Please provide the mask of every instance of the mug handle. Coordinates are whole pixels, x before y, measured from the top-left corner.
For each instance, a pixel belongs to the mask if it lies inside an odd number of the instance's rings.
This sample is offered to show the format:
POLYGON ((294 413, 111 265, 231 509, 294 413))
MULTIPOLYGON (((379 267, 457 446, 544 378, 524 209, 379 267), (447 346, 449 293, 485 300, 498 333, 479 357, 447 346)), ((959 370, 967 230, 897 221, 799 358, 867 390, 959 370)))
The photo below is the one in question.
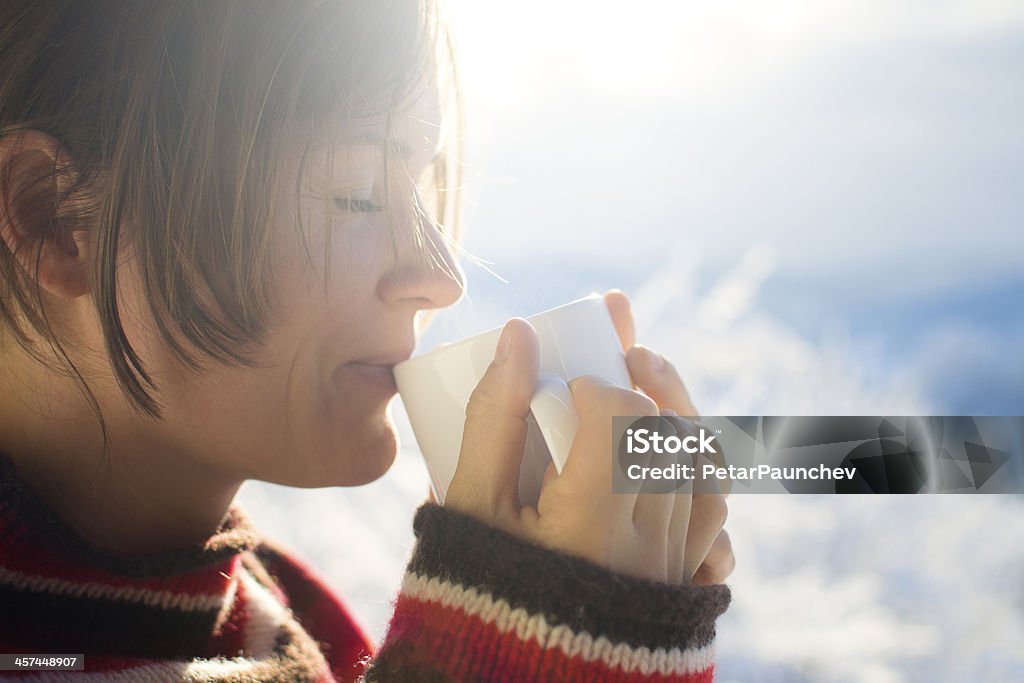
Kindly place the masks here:
POLYGON ((559 376, 544 374, 539 377, 530 403, 531 411, 546 444, 557 472, 561 473, 566 462, 579 425, 579 417, 574 405, 572 394, 565 380, 559 376))

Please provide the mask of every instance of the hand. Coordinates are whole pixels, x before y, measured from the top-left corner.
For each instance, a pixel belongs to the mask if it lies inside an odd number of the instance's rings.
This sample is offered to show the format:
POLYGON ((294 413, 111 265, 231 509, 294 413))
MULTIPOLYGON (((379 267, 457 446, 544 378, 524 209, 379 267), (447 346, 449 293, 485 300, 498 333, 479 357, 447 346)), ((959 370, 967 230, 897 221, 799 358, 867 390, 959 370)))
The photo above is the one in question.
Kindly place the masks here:
MULTIPOLYGON (((733 569, 735 562, 728 533, 718 522, 724 523, 728 508, 723 498, 728 495, 728 482, 724 482, 727 490, 721 496, 700 493, 693 496, 676 494, 676 504, 681 509, 673 511, 673 516, 685 517, 687 513, 681 508, 690 507, 688 526, 682 532, 684 536, 685 576, 696 561, 698 569, 691 575, 693 585, 706 585, 723 582, 733 569)), ((657 403, 662 412, 673 411, 680 416, 698 418, 699 414, 692 402, 684 384, 671 362, 652 350, 635 343, 635 327, 628 298, 620 290, 610 290, 604 297, 624 351, 628 368, 634 384, 657 403)), ((679 519, 670 534, 678 534, 683 521, 679 519)))
MULTIPOLYGON (((527 426, 525 421, 538 372, 537 334, 526 320, 514 319, 506 323, 496 357, 470 398, 459 465, 448 491, 445 504, 499 528, 557 550, 579 556, 615 571, 662 582, 703 584, 723 580, 732 564, 727 535, 718 535, 725 517, 724 496, 709 496, 692 506, 690 495, 636 494, 611 494, 609 425, 612 415, 659 415, 658 390, 677 399, 678 388, 659 374, 636 381, 641 388, 650 387, 654 396, 619 387, 594 377, 580 377, 569 384, 581 422, 562 475, 549 468, 536 509, 518 504, 518 479, 527 426), (712 565, 712 556, 723 558, 712 565)), ((617 300, 613 292, 610 305, 621 338, 633 328, 627 301, 617 300)), ((677 402, 682 414, 693 414, 677 402)))

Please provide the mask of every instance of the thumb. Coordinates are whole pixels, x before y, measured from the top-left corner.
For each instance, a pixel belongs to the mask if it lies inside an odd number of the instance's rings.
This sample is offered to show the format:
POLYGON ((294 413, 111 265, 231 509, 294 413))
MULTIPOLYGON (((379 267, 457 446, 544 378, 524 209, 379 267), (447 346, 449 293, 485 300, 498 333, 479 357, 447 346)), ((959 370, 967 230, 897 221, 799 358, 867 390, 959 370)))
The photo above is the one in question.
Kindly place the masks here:
POLYGON ((459 463, 445 500, 459 507, 469 506, 472 512, 491 514, 504 507, 518 511, 518 479, 527 431, 526 419, 537 379, 539 364, 539 350, 536 332, 525 319, 513 318, 507 322, 501 333, 494 358, 470 397, 466 410, 466 417, 459 463))

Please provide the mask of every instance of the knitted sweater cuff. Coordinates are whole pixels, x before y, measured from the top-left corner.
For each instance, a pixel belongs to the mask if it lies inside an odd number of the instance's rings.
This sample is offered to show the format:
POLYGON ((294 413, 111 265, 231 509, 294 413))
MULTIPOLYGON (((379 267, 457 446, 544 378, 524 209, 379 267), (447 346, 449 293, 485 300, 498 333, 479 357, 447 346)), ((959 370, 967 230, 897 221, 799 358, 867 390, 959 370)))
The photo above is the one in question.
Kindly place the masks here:
POLYGON ((584 560, 544 548, 495 529, 472 518, 429 503, 418 510, 414 525, 418 541, 407 570, 388 634, 368 675, 369 680, 451 681, 478 680, 711 681, 713 677, 715 621, 728 605, 731 596, 726 586, 690 587, 653 582, 616 574, 584 560))

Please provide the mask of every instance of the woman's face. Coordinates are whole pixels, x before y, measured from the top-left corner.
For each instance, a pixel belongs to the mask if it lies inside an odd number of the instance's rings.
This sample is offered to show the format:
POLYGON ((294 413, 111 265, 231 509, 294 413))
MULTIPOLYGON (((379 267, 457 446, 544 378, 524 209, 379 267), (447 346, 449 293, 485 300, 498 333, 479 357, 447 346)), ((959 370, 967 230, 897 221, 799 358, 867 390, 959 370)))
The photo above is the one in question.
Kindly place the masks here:
MULTIPOLYGON (((437 89, 430 86, 393 113, 390 150, 383 147, 384 118, 352 128, 341 146, 315 149, 307 160, 299 194, 285 190, 274 228, 274 295, 270 334, 256 352, 257 368, 227 367, 211 362, 200 376, 183 369, 139 316, 126 316, 126 332, 155 370, 164 417, 147 435, 186 453, 190 460, 225 477, 252 478, 296 486, 358 485, 378 478, 390 467, 397 449, 395 429, 387 409, 396 392, 391 367, 413 353, 420 312, 453 305, 464 291, 464 277, 453 255, 451 241, 431 222, 424 223, 416 240, 413 181, 428 172, 443 140, 437 89)), ((138 292, 126 291, 126 310, 144 311, 138 292)))

